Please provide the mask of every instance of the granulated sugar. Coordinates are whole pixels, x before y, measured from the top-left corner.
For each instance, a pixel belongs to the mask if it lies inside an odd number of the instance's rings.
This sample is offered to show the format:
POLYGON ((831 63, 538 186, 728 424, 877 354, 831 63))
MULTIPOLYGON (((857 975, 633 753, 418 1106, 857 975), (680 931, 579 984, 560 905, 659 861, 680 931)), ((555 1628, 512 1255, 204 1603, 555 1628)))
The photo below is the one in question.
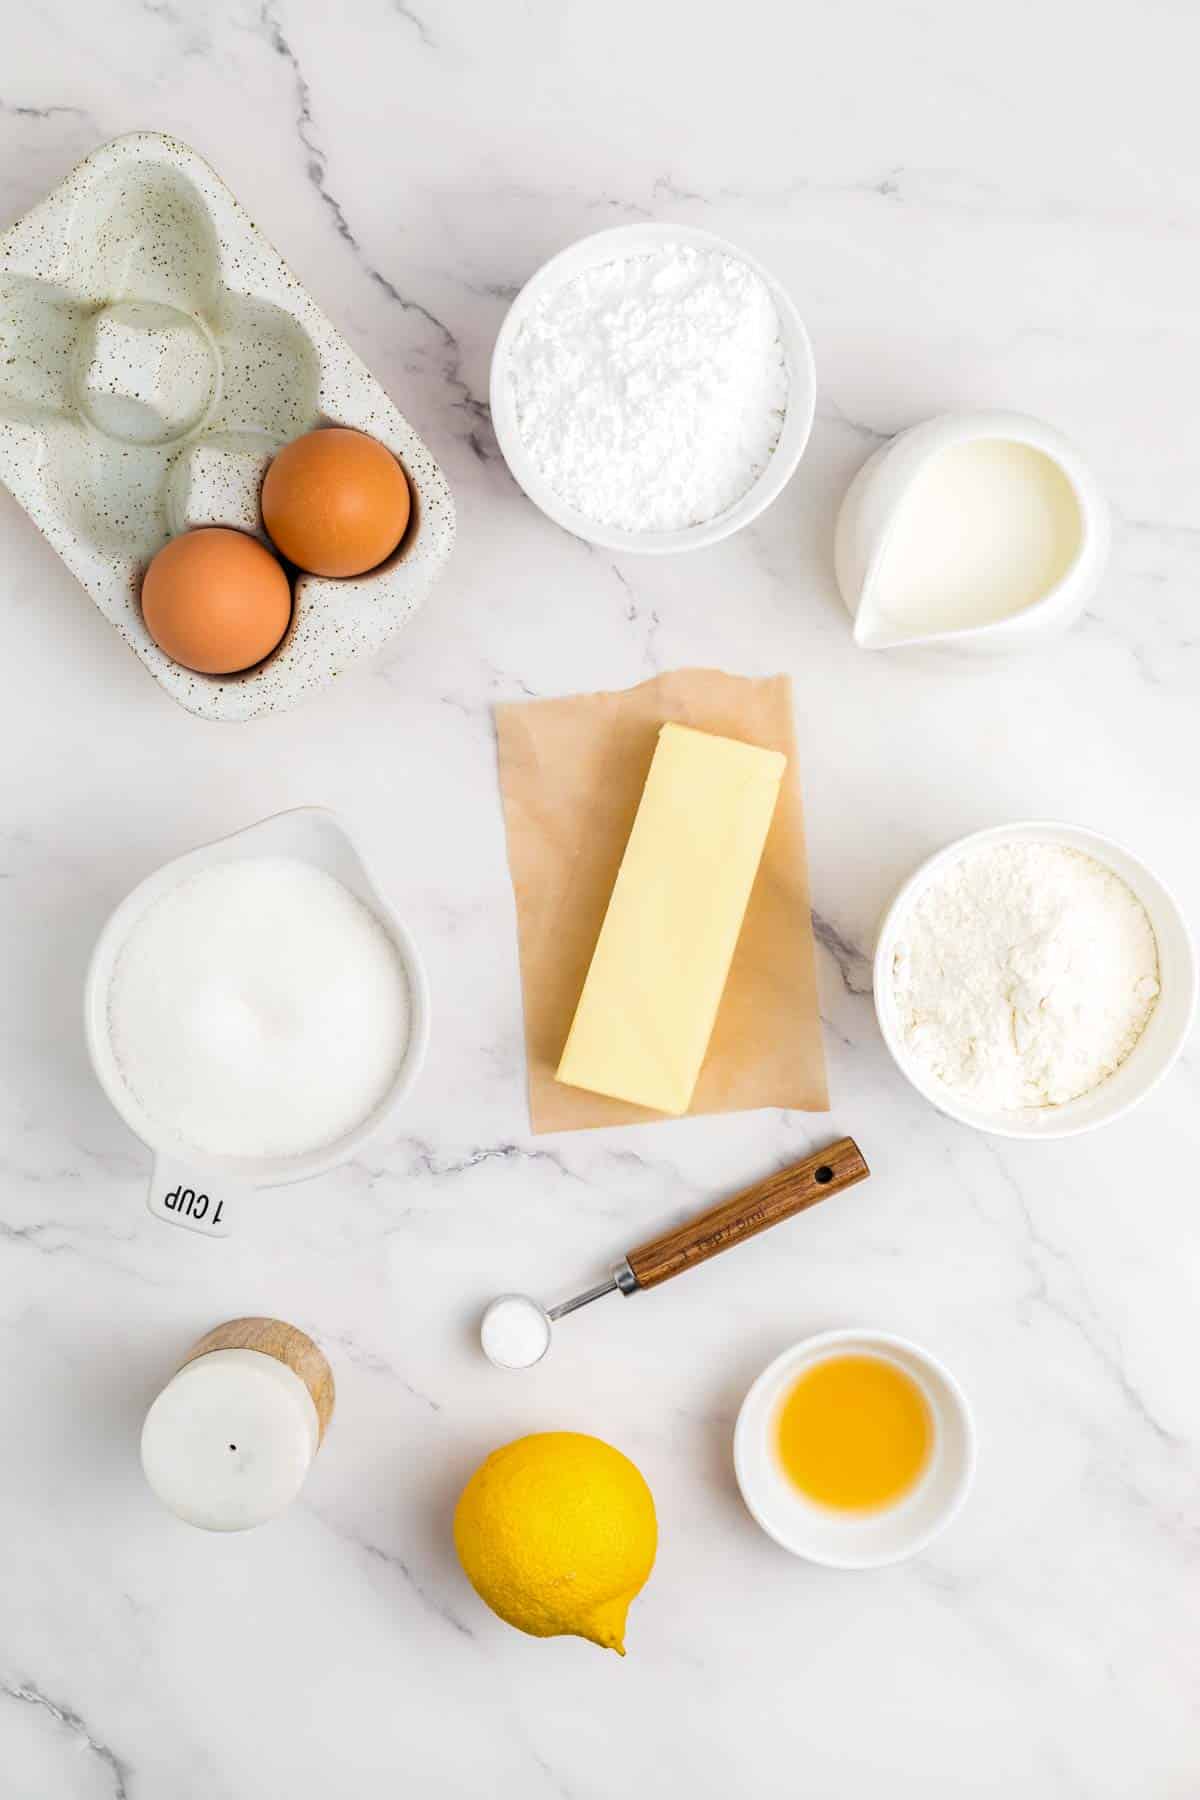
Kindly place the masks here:
POLYGON ((790 387, 777 310, 764 280, 739 259, 679 243, 649 255, 620 258, 585 271, 542 298, 516 335, 508 369, 520 436, 541 474, 558 496, 597 523, 633 532, 668 532, 712 520, 741 499, 765 468, 781 432, 790 387))
POLYGON ((112 1048, 124 1080, 149 1117, 194 1149, 217 1155, 288 1156, 323 1148, 360 1124, 383 1098, 399 1071, 410 1034, 407 978, 393 941, 374 914, 334 877, 298 858, 264 857, 217 863, 166 893, 136 922, 117 959, 108 998, 112 1048))

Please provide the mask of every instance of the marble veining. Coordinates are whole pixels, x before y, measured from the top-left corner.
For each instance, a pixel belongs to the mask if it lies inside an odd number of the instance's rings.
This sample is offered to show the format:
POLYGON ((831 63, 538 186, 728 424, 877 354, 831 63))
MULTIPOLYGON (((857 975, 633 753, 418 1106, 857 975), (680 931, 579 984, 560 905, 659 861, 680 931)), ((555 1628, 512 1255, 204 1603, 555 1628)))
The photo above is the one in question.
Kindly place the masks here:
POLYGON ((870 961, 879 914, 904 875, 945 841, 1005 818, 1061 816, 1129 842, 1200 920, 1197 816, 1200 524, 1194 468, 1200 167, 1191 90, 1200 25, 1187 9, 1015 8, 993 22, 948 1, 793 8, 756 0, 716 22, 681 0, 484 7, 457 0, 42 2, 8 25, 0 84, 0 230, 99 144, 133 128, 168 132, 207 157, 442 466, 459 508, 459 544, 435 595, 379 664, 352 669, 298 710, 219 729, 176 708, 141 671, 22 511, 0 493, 0 577, 11 647, 0 668, 8 753, 0 762, 0 917, 6 950, 0 1093, 0 1335, 8 1360, 0 1530, 10 1550, 0 1645, 0 1791, 16 1800, 313 1800, 401 1791, 434 1800, 490 1795, 857 1800, 1192 1800, 1200 1791, 1195 1655, 1200 1237, 1191 1172, 1200 1153, 1200 1060, 1193 1049, 1139 1110, 1093 1137, 1037 1145, 982 1138, 931 1112, 891 1065, 873 1020, 870 961), (498 701, 623 685, 686 663, 793 677, 833 1112, 826 1118, 769 1112, 534 1140, 527 1131, 518 968, 489 710, 498 701), (143 1209, 146 1158, 95 1088, 80 1035, 80 993, 90 945, 115 901, 159 863, 286 806, 336 807, 423 949, 434 997, 430 1060, 406 1110, 350 1164, 311 1184, 260 1194, 234 1239, 213 1243, 156 1224, 143 1209), (753 528, 708 552, 654 563, 596 552, 556 530, 522 498, 496 451, 486 409, 489 350, 510 298, 544 258, 586 232, 637 218, 699 223, 746 246, 794 295, 815 343, 819 405, 796 479, 753 528), (1075 441, 1107 491, 1117 524, 1110 572, 1069 637, 1029 657, 980 667, 942 652, 859 653, 832 578, 833 518, 853 473, 893 433, 941 411, 997 407, 1043 415, 1075 441), (949 1533, 908 1566, 841 1577, 792 1560, 757 1532, 735 1492, 729 1442, 742 1393, 769 1358, 807 1332, 858 1323, 914 1336, 953 1367, 976 1406, 982 1452, 975 1495, 949 1533), (454 1497, 479 1457, 510 1436, 551 1425, 597 1431, 639 1461, 662 1517, 660 1565, 631 1611, 628 1658, 520 1637, 485 1611, 457 1568, 449 1530, 454 1497), (165 1516, 143 1486, 135 1448, 144 1410, 191 1341, 223 1317, 275 1311, 324 1340, 338 1380, 338 1414, 299 1503, 263 1531, 218 1541, 165 1516), (561 1299, 653 1231, 845 1131, 860 1139, 873 1180, 683 1281, 565 1319, 544 1364, 520 1377, 488 1368, 473 1339, 485 1300, 507 1288, 561 1299), (1064 126, 1062 76, 1089 49, 1064 126))

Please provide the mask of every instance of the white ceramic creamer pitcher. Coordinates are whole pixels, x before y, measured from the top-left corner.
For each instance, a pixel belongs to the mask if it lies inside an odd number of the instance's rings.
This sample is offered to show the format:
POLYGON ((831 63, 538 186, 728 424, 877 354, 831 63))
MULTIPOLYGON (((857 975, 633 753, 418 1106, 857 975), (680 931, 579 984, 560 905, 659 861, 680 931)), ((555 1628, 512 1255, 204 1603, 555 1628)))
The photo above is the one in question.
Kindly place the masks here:
POLYGON ((429 996, 426 976, 415 943, 374 882, 350 835, 332 812, 315 806, 284 812, 174 859, 140 883, 115 909, 101 932, 90 962, 85 983, 84 1014, 86 1041, 97 1079, 118 1114, 155 1155, 148 1196, 149 1211, 163 1221, 211 1236, 229 1236, 239 1200, 257 1189, 288 1184, 315 1176, 349 1160, 409 1093, 424 1061, 429 1038, 429 996), (116 960, 134 925, 149 907, 184 880, 216 864, 267 855, 306 861, 331 875, 368 907, 391 938, 404 971, 409 994, 411 1033, 393 1082, 377 1106, 351 1131, 315 1151, 284 1157, 219 1157, 195 1152, 146 1114, 124 1080, 113 1052, 109 1024, 109 994, 116 960))
MULTIPOLYGON (((861 647, 875 649, 934 644, 974 652, 1009 651, 1032 646, 1038 638, 1066 628, 1077 616, 1096 589, 1107 561, 1111 532, 1108 508, 1096 480, 1070 444, 1050 425, 1013 411, 941 415, 900 433, 871 456, 853 479, 840 509, 835 536, 835 567, 842 598, 854 622, 854 638, 861 647), (1039 452, 1064 480, 1075 508, 1071 554, 1059 577, 1042 594, 987 622, 923 625, 888 617, 881 586, 889 550, 918 478, 949 452, 988 440, 1039 452)), ((947 534, 962 523, 948 515, 947 534)))

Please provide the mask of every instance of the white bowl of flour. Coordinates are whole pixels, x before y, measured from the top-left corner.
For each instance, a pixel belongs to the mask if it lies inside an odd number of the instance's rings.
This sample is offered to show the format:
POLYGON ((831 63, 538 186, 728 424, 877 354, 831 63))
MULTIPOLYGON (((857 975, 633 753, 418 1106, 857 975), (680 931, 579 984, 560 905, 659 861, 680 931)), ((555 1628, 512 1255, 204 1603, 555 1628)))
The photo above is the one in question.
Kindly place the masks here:
POLYGON ((530 499, 561 527, 605 549, 660 554, 707 546, 743 528, 777 497, 793 474, 807 443, 815 410, 815 373, 808 335, 790 297, 755 260, 716 235, 683 225, 645 224, 608 230, 579 241, 544 264, 521 289, 500 329, 492 358, 490 396, 493 427, 511 473, 530 499))
POLYGON ((303 807, 271 818, 167 863, 135 888, 111 915, 94 949, 85 987, 85 1031, 95 1073, 114 1108, 156 1156, 149 1209, 169 1222, 224 1236, 236 1193, 307 1179, 349 1159, 407 1094, 424 1061, 429 1029, 428 986, 415 942, 375 885, 354 843, 333 812, 303 807))
POLYGON ((1120 846, 1094 832, 1054 822, 1024 822, 985 830, 955 842, 923 864, 899 891, 882 924, 874 965, 874 999, 884 1041, 904 1075, 944 1114, 982 1130, 1010 1137, 1047 1138, 1075 1135, 1108 1122, 1139 1102, 1172 1066, 1188 1037, 1197 1001, 1197 956, 1176 900, 1146 866, 1120 846))

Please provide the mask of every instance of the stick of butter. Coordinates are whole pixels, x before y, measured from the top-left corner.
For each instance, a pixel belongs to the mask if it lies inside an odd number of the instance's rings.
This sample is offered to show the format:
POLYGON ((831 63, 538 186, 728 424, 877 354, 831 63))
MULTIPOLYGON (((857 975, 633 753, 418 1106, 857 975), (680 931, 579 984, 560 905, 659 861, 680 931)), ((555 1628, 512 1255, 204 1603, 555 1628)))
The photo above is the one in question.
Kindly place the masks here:
POLYGON ((776 804, 786 760, 784 754, 668 722, 663 727, 556 1077, 561 1082, 674 1115, 686 1113, 702 1066, 776 804))

